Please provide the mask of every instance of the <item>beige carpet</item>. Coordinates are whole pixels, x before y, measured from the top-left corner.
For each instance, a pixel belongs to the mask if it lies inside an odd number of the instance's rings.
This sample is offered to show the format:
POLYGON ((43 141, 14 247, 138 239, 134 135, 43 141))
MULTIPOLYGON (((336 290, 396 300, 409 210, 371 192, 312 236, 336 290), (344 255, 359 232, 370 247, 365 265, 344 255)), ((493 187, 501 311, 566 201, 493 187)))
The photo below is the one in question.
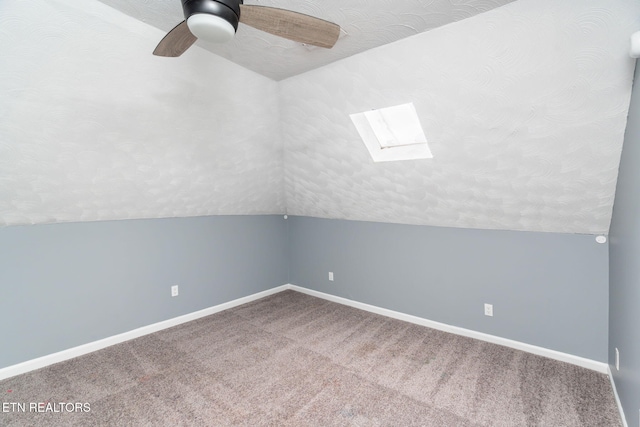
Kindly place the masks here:
POLYGON ((547 426, 621 426, 608 377, 592 371, 515 350, 422 327, 336 304, 292 291, 286 291, 258 301, 1 382, 2 402, 26 403, 25 411, 0 412, 0 426, 78 425, 121 426, 206 426, 229 425, 258 426, 547 426), (50 410, 60 409, 60 402, 89 403, 90 412, 29 412, 29 402, 50 403, 50 410))

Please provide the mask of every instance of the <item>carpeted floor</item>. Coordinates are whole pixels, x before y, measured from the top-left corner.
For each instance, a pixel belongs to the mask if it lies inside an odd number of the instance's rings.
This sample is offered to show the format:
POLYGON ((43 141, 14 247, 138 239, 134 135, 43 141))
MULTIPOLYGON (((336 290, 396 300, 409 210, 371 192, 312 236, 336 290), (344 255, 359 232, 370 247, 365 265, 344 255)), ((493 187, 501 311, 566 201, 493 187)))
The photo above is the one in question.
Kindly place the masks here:
POLYGON ((550 359, 376 315, 292 291, 286 291, 258 301, 1 382, 2 402, 26 403, 24 412, 18 407, 0 414, 0 426, 91 426, 219 426, 228 425, 259 426, 547 426, 551 427, 622 426, 607 376, 550 359), (66 412, 61 402, 88 403, 90 412, 66 412), (34 412, 28 404, 40 401, 40 410, 60 410, 64 412, 34 412))

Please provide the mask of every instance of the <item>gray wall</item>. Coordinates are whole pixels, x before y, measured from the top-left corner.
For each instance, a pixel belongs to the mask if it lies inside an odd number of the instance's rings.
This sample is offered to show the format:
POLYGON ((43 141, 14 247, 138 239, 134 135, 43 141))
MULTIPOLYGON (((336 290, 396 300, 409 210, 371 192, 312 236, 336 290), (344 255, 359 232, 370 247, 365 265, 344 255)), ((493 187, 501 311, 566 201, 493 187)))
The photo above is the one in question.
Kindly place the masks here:
POLYGON ((610 338, 609 359, 613 375, 629 426, 638 426, 640 422, 639 418, 640 400, 640 196, 640 78, 636 70, 635 84, 630 109, 620 168, 610 234, 610 338), (616 346, 620 352, 620 372, 614 369, 616 346))
POLYGON ((421 317, 603 362, 607 362, 608 324, 608 245, 595 243, 595 236, 445 228, 296 217, 289 217, 290 283, 327 293, 421 317), (485 302, 494 304, 494 318, 484 316, 483 306, 485 302), (335 282, 328 282, 328 271, 335 272, 335 282))
POLYGON ((294 217, 284 221, 281 216, 220 216, 209 217, 73 223, 0 228, 0 322, 4 329, 0 368, 185 314, 278 286, 288 282, 381 307, 601 361, 606 361, 608 324, 607 246, 595 243, 593 236, 461 229, 294 217), (482 315, 484 302, 494 303, 495 317, 489 318, 482 315), (180 297, 170 298, 170 285, 180 284, 180 297), (335 273, 335 282, 327 281, 328 270, 335 273))
POLYGON ((3 330, 0 357, 0 368, 4 367, 226 302, 287 283, 286 223, 281 216, 220 216, 208 217, 53 224, 48 225, 0 227, 0 324, 3 330), (180 295, 174 299, 170 295, 170 285, 180 285, 180 295))

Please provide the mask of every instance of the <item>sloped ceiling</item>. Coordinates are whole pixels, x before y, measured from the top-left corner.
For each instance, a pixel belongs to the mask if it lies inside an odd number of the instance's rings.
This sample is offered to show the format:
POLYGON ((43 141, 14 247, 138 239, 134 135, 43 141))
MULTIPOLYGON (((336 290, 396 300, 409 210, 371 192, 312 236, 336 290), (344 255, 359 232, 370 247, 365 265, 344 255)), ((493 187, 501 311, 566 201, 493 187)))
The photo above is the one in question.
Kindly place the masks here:
POLYGON ((493 11, 389 44, 281 82, 282 120, 286 147, 287 212, 297 215, 460 227, 575 233, 606 233, 609 227, 635 63, 628 55, 630 35, 640 27, 640 2, 629 0, 606 1, 584 0, 520 0, 493 11), (350 119, 349 114, 406 103, 414 102, 434 158, 426 160, 373 164, 350 119))
POLYGON ((167 62, 148 53, 162 32, 95 1, 57 0, 31 0, 19 2, 3 2, 0 8, 0 187, 0 225, 226 214, 256 214, 281 213, 284 208, 282 188, 282 143, 279 135, 277 83, 201 49, 195 49, 181 62, 167 62), (201 76, 224 73, 225 84, 215 85, 205 83, 201 76))
POLYGON ((334 2, 284 0, 258 3, 289 8, 339 22, 349 34, 338 42, 351 47, 342 52, 315 50, 248 30, 227 47, 197 46, 178 59, 156 58, 149 53, 180 17, 180 1, 111 0, 123 13, 97 1, 35 0, 0 4, 0 178, 0 225, 69 221, 227 214, 285 213, 323 217, 460 227, 579 233, 606 233, 609 225, 635 62, 627 56, 629 35, 640 28, 640 4, 635 0, 402 1, 334 2), (434 159, 373 164, 349 119, 349 114, 413 101, 434 154, 434 159), (387 22, 389 8, 403 11, 387 22))

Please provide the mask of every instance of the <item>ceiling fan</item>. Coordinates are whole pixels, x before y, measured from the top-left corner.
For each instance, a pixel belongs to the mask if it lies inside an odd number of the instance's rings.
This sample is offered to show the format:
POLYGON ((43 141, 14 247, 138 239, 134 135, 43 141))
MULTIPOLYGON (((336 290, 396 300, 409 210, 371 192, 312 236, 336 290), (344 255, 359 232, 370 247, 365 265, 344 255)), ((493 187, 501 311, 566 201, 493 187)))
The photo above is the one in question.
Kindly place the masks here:
POLYGON ((222 42, 230 40, 234 35, 240 22, 266 32, 301 43, 327 48, 333 47, 340 34, 340 27, 336 24, 304 14, 288 10, 264 6, 250 5, 244 5, 242 0, 182 0, 185 19, 168 33, 157 46, 153 53, 158 56, 177 57, 183 54, 199 38, 207 41, 222 42))

